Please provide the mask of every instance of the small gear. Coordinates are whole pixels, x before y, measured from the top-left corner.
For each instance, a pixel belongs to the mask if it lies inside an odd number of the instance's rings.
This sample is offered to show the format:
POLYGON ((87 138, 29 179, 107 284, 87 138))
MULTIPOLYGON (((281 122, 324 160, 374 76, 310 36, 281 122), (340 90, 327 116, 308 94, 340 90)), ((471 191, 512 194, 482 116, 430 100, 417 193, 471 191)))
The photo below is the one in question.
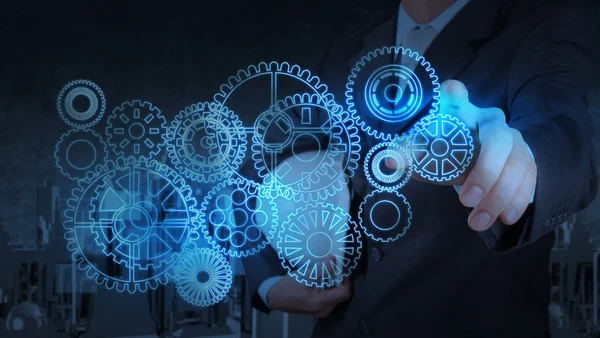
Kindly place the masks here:
POLYGON ((383 142, 378 144, 369 151, 365 157, 364 166, 365 175, 367 179, 376 189, 388 191, 394 191, 399 189, 405 185, 409 180, 412 174, 412 158, 410 152, 398 142, 394 142, 383 142), (385 160, 393 160, 396 164, 396 169, 391 170, 386 165, 385 160))
POLYGON ((417 123, 413 128, 414 129, 410 147, 413 159, 414 169, 421 177, 430 181, 437 182, 449 181, 456 178, 468 168, 473 157, 474 147, 473 139, 470 131, 466 125, 455 117, 449 115, 439 114, 438 115, 428 116, 417 123))
POLYGON ((330 287, 341 282, 351 274, 358 264, 362 249, 361 235, 356 224, 344 210, 331 204, 313 203, 299 208, 286 219, 278 233, 277 250, 283 266, 291 277, 298 282, 310 287, 330 287))
POLYGON ((440 86, 435 71, 425 59, 414 51, 400 47, 383 47, 375 50, 362 57, 351 71, 346 88, 346 100, 349 110, 357 121, 359 125, 367 134, 384 141, 390 141, 397 136, 397 132, 409 124, 414 116, 428 106, 430 99, 433 101, 428 109, 430 114, 437 112, 439 104, 439 90, 440 86), (390 59, 395 56, 408 58, 413 63, 414 69, 400 64, 390 64, 390 59))
POLYGON ((74 80, 65 85, 59 93, 57 100, 57 109, 60 116, 67 124, 76 129, 86 129, 96 124, 102 117, 105 112, 106 106, 106 99, 101 89, 94 83, 88 80, 74 80))
POLYGON ((175 167, 186 177, 199 182, 214 182, 229 178, 238 168, 243 161, 247 142, 245 132, 239 119, 233 112, 218 104, 205 102, 196 104, 186 108, 178 114, 168 130, 167 139, 167 146, 168 154, 175 167))
POLYGON ((389 242, 394 241, 405 235, 410 227, 412 219, 412 214, 410 205, 405 196, 395 191, 372 191, 363 201, 360 205, 358 213, 359 217, 359 223, 366 235, 376 241, 385 242, 389 242))
POLYGON ((207 307, 215 304, 224 299, 227 295, 232 285, 232 270, 230 265, 224 256, 213 250, 205 248, 196 248, 198 249, 188 251, 179 261, 174 270, 174 280, 176 289, 178 293, 184 300, 193 305, 203 307, 207 307))
POLYGON ((259 192, 262 187, 241 179, 233 179, 215 186, 205 197, 200 210, 200 220, 205 238, 218 251, 232 257, 246 257, 257 253, 266 247, 270 240, 274 237, 278 222, 278 212, 274 199, 259 192))
POLYGON ((158 154, 163 147, 166 137, 167 125, 166 120, 159 109, 150 103, 137 100, 122 103, 119 107, 115 108, 109 117, 107 123, 106 132, 109 144, 117 155, 124 157, 132 156, 149 158, 158 154))
POLYGON ((355 123, 342 108, 331 101, 326 101, 320 95, 298 94, 279 102, 274 108, 264 113, 257 119, 253 138, 252 155, 258 175, 263 181, 263 185, 273 192, 275 196, 283 196, 297 201, 312 202, 320 201, 339 192, 346 186, 356 170, 360 156, 360 140, 355 123), (303 164, 303 168, 293 168, 287 163, 280 164, 286 156, 293 156, 303 164), (290 117, 298 111, 303 116, 296 124, 290 117), (313 118, 319 114, 327 114, 326 118, 313 118), (307 155, 306 149, 316 150, 307 155))
POLYGON ((93 172, 98 165, 103 165, 107 161, 108 155, 108 148, 104 141, 100 135, 91 130, 78 130, 74 129, 69 131, 61 136, 55 147, 54 155, 56 164, 61 173, 70 179, 75 180, 84 179, 89 172, 93 172))

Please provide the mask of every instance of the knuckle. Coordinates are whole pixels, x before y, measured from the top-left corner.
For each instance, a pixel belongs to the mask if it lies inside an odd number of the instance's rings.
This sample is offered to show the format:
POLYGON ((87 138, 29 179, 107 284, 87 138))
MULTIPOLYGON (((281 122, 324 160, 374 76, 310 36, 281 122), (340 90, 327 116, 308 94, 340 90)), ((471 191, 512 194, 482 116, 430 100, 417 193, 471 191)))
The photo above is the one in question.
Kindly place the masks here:
POLYGON ((514 176, 523 177, 525 174, 528 168, 528 164, 524 161, 523 162, 520 158, 514 157, 510 157, 505 164, 505 168, 504 169, 509 175, 514 176))

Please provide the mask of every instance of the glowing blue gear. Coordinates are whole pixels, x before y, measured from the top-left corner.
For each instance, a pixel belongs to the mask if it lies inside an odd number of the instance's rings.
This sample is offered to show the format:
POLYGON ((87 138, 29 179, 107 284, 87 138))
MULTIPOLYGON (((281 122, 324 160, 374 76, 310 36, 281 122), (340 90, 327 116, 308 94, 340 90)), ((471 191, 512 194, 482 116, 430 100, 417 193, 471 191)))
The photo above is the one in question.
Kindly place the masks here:
POLYGON ((345 188, 357 168, 360 157, 360 139, 354 121, 342 107, 315 94, 297 94, 279 102, 274 108, 260 115, 255 124, 252 151, 255 169, 263 180, 263 185, 276 195, 292 199, 296 201, 313 202, 321 201, 345 188), (310 170, 301 174, 299 179, 288 182, 285 176, 298 169, 285 164, 275 167, 280 161, 279 156, 287 152, 306 163, 310 170), (313 149, 325 152, 325 156, 311 155, 312 159, 301 158, 302 148, 301 143, 307 140, 313 143, 313 149), (268 142, 269 134, 275 128, 280 134, 286 136, 285 140, 277 140, 277 142, 268 142), (303 117, 299 125, 295 125, 289 115, 300 111, 303 117), (317 111, 328 114, 327 118, 316 121, 310 118, 317 111), (336 161, 342 159, 341 168, 336 168, 336 161), (297 142, 300 146, 296 147, 297 142))
POLYGON ((86 129, 96 124, 102 117, 105 112, 106 106, 106 99, 101 89, 94 83, 88 80, 79 79, 70 82, 61 89, 57 99, 57 109, 60 116, 67 124, 76 129, 86 129), (74 104, 76 99, 82 98, 86 100, 87 107, 82 110, 77 109, 74 104))
POLYGON ((243 161, 247 142, 245 133, 240 120, 234 113, 225 107, 214 103, 205 102, 196 104, 186 108, 178 114, 168 130, 167 139, 167 146, 168 154, 175 167, 186 177, 199 182, 214 182, 229 178, 238 168, 243 161))
POLYGON ((213 250, 205 248, 197 248, 197 249, 186 252, 174 268, 174 281, 177 292, 184 300, 193 305, 203 307, 207 307, 215 304, 224 299, 227 295, 232 285, 232 270, 230 265, 224 256, 213 250))
POLYGON ((411 207, 405 196, 395 191, 373 191, 366 197, 360 205, 358 213, 359 217, 359 223, 366 235, 376 241, 385 242, 391 242, 396 240, 405 235, 411 225, 412 219, 411 207))
POLYGON ((356 224, 344 210, 331 204, 313 203, 299 208, 286 219, 278 233, 277 250, 284 269, 298 282, 310 287, 331 287, 341 282, 351 274, 358 264, 362 249, 361 235, 356 224))
POLYGON ((200 220, 202 232, 213 248, 222 253, 232 257, 246 257, 257 253, 266 247, 270 240, 274 237, 278 222, 278 212, 274 199, 260 192, 261 187, 250 182, 240 179, 236 179, 218 184, 204 198, 200 211, 200 220))
POLYGON ((376 189, 388 191, 394 191, 403 187, 409 180, 412 174, 412 158, 409 150, 401 145, 401 142, 396 141, 394 142, 383 142, 376 145, 367 153, 363 166, 366 178, 376 189), (396 164, 396 169, 389 172, 384 171, 386 167, 385 160, 393 160, 396 164))
POLYGON ((91 130, 77 130, 73 129, 62 135, 55 147, 54 155, 56 164, 61 173, 70 179, 75 180, 84 179, 88 173, 93 172, 98 165, 103 165, 108 158, 108 149, 106 144, 100 135, 91 130))
POLYGON ((153 160, 131 158, 127 160, 120 158, 117 162, 109 161, 103 166, 99 166, 93 174, 86 177, 72 193, 72 197, 68 200, 64 223, 67 248, 73 252, 73 259, 85 273, 87 277, 108 288, 131 293, 153 289, 168 282, 169 273, 180 257, 186 250, 194 248, 193 241, 199 239, 196 202, 191 193, 191 189, 175 171, 153 160), (112 264, 117 265, 120 269, 109 268, 104 257, 110 257, 112 264), (113 273, 120 270, 121 274, 113 273))
POLYGON ((167 127, 166 120, 159 109, 150 103, 137 100, 122 103, 119 107, 115 108, 109 117, 107 122, 106 131, 108 142, 116 154, 123 157, 135 156, 150 157, 157 155, 160 151, 165 143, 167 127))
POLYGON ((453 116, 442 114, 428 116, 417 123, 413 128, 414 129, 410 147, 413 159, 414 169, 421 177, 430 181, 437 182, 449 181, 456 178, 468 168, 473 157, 474 147, 473 139, 470 131, 465 124, 453 116))
POLYGON ((426 99, 431 97, 432 101, 430 112, 432 114, 438 111, 440 86, 435 71, 425 59, 414 51, 400 47, 383 47, 375 50, 362 57, 351 71, 346 88, 346 100, 348 108, 361 128, 369 135, 384 141, 390 141, 398 135, 394 134, 422 109, 426 99), (398 58, 405 57, 412 61, 417 68, 413 69, 400 64, 389 64, 389 60, 394 56, 398 58), (399 128, 393 128, 388 132, 381 130, 384 126, 392 126, 397 124, 399 128), (383 66, 370 70, 380 62, 386 62, 383 66))

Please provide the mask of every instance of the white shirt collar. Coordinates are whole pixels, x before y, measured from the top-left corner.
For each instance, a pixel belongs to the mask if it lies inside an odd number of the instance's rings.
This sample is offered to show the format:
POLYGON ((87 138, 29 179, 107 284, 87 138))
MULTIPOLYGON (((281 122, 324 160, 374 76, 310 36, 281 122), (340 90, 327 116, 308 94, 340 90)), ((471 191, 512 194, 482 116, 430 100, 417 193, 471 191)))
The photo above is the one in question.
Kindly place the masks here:
POLYGON ((462 8, 468 4, 469 0, 456 0, 455 2, 428 24, 419 24, 407 13, 401 2, 399 9, 397 25, 397 38, 401 39, 410 31, 417 26, 424 28, 429 26, 435 30, 439 34, 449 23, 462 9, 462 8))

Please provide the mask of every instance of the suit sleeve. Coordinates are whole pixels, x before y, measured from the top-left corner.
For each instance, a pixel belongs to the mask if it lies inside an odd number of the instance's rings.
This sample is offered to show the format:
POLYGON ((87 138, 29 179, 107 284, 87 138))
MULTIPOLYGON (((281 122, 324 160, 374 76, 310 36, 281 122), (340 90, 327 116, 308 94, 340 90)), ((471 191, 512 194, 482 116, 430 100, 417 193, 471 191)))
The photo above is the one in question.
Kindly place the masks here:
POLYGON ((591 70, 591 39, 592 28, 585 24, 585 20, 571 9, 558 7, 543 9, 538 13, 541 21, 525 40, 515 55, 508 81, 508 125, 520 131, 535 156, 538 172, 534 203, 530 205, 524 216, 516 225, 506 226, 497 221, 483 237, 492 251, 504 252, 531 243, 548 233, 553 232, 556 226, 566 221, 570 215, 588 206, 595 197, 598 183, 592 148, 592 121, 588 109, 586 94, 587 73, 591 70))

